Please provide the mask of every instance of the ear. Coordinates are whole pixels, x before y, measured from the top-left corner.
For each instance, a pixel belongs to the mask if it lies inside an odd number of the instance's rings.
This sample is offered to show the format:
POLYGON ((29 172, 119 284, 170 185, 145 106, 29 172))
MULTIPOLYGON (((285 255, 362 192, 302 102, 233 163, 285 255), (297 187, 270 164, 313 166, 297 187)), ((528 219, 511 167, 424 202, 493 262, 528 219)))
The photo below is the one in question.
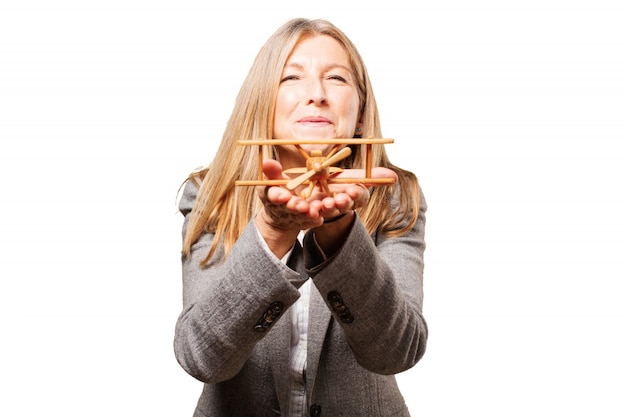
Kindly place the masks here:
POLYGON ((363 123, 359 122, 356 124, 354 136, 359 138, 362 137, 363 132, 362 131, 362 124, 363 123))

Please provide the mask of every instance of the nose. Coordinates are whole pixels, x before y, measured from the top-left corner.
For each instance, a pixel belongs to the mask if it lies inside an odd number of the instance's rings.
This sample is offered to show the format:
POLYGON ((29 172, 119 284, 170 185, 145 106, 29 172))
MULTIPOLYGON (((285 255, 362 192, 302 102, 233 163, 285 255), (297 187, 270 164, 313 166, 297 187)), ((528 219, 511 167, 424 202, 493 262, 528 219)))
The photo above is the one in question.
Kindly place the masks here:
POLYGON ((323 84, 322 80, 317 79, 313 79, 308 81, 307 83, 306 100, 307 104, 322 105, 327 103, 327 97, 325 88, 323 84))

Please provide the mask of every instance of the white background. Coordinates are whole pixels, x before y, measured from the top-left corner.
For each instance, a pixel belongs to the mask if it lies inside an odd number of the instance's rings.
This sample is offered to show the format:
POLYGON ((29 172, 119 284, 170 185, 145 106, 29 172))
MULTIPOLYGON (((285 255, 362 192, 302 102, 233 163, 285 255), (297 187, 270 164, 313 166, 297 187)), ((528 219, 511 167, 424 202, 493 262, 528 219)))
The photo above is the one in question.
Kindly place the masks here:
POLYGON ((626 311, 622 281, 626 278, 624 181, 626 177, 626 4, 622 1, 594 0, 385 2, 360 2, 316 1, 302 7, 286 1, 215 2, 178 0, 38 1, 2 1, 0 8, 0 378, 3 386, 0 416, 191 416, 201 386, 176 364, 171 346, 181 295, 179 252, 181 217, 176 211, 177 189, 189 171, 210 161, 246 72, 260 46, 277 27, 291 17, 328 18, 352 37, 367 63, 381 110, 384 136, 397 139, 388 149, 394 162, 418 174, 428 202, 425 313, 431 330, 427 354, 416 367, 398 377, 414 416, 625 416, 626 311))

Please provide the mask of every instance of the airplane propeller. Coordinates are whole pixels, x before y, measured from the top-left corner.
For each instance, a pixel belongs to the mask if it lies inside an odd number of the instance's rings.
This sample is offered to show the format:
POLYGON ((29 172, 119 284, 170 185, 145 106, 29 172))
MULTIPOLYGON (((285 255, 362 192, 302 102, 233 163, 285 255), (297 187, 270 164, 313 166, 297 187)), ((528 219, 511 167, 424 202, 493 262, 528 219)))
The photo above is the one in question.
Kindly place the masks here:
POLYGON ((293 190, 307 180, 320 173, 327 168, 347 157, 351 154, 351 150, 348 146, 344 148, 321 163, 315 163, 312 169, 297 177, 291 180, 286 184, 286 189, 293 190))

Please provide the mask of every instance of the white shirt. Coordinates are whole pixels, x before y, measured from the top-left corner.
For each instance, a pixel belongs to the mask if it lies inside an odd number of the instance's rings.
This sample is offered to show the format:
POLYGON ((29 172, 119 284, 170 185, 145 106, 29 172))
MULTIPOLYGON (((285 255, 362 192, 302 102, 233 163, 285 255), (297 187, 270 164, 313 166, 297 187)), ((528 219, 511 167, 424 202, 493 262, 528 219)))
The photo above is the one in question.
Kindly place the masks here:
POLYGON ((309 309, 309 301, 311 281, 309 278, 299 289, 301 296, 292 307, 292 322, 290 362, 290 388, 289 404, 286 416, 293 417, 298 417, 307 416, 306 383, 307 351, 307 340, 309 309))

